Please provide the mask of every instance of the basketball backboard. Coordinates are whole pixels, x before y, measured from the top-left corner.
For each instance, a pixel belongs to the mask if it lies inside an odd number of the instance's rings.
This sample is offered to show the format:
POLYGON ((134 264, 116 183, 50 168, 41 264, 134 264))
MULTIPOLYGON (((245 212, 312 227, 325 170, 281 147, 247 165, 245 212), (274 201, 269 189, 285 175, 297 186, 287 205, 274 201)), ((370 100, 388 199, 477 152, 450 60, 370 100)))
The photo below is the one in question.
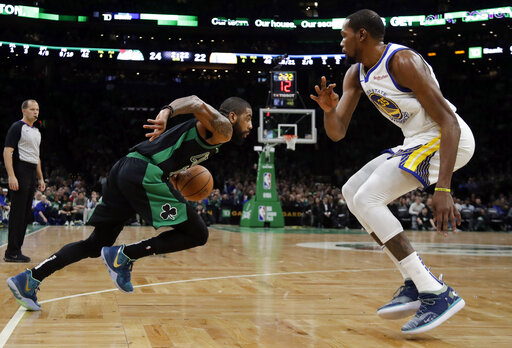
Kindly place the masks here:
POLYGON ((317 142, 317 133, 315 121, 315 109, 282 109, 260 108, 259 113, 258 142, 265 144, 276 144, 285 143, 284 135, 293 135, 297 136, 296 141, 297 144, 313 144, 317 142))

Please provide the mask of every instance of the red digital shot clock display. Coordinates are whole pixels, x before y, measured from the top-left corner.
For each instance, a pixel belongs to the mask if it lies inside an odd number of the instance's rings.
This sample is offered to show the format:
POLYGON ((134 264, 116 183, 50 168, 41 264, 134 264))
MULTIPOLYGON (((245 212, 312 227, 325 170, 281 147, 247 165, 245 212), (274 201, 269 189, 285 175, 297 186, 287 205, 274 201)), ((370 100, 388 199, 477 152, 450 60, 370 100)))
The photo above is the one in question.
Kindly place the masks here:
POLYGON ((272 80, 271 91, 274 98, 291 98, 295 97, 296 91, 296 71, 271 71, 272 80))

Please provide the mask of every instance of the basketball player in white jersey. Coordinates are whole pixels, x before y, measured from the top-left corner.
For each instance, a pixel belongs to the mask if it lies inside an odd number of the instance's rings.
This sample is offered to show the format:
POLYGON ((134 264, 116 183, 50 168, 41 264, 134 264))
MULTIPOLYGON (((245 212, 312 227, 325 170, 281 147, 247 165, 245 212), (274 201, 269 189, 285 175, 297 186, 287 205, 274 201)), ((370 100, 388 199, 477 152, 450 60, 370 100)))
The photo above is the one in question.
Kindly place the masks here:
POLYGON ((379 14, 369 10, 361 10, 347 17, 341 32, 342 38, 341 47, 351 65, 344 77, 341 99, 333 90, 335 83, 327 86, 325 77, 321 77, 321 86, 315 86, 317 95, 310 95, 324 111, 324 122, 327 135, 335 142, 345 137, 353 113, 363 92, 384 116, 401 129, 405 138, 403 144, 388 150, 368 163, 348 180, 342 189, 349 209, 389 256, 404 277, 404 283, 390 302, 378 309, 377 314, 386 319, 404 318, 416 313, 414 317, 402 327, 402 332, 412 334, 425 332, 438 326, 464 307, 465 302, 454 290, 432 274, 415 251, 406 237, 401 225, 388 208, 387 204, 409 191, 436 183, 433 205, 437 231, 446 235, 449 222, 455 232, 456 222, 460 223, 460 215, 454 205, 450 191, 452 173, 466 164, 473 155, 475 143, 472 133, 466 123, 455 113, 456 108, 443 97, 432 69, 418 53, 404 46, 383 42, 385 29, 379 14))

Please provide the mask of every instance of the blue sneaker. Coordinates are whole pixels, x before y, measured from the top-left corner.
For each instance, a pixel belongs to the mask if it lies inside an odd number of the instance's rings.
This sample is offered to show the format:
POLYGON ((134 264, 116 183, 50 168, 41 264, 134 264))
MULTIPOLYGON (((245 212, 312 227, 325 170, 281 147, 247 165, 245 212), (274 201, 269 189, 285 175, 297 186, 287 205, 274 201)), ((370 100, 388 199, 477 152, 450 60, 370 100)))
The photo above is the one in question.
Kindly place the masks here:
POLYGON ((126 256, 123 252, 125 245, 120 245, 122 246, 105 247, 102 248, 101 253, 102 258, 109 271, 111 277, 114 282, 119 289, 120 290, 127 293, 133 292, 133 287, 130 281, 131 279, 131 272, 133 265, 134 260, 133 260, 126 256))
POLYGON ((27 269, 26 271, 19 274, 13 277, 7 278, 7 284, 14 296, 17 302, 27 309, 34 311, 40 311, 41 307, 37 301, 36 290, 39 290, 40 281, 33 278, 31 270, 27 269))
POLYGON ((413 281, 408 278, 401 287, 396 290, 391 301, 377 310, 377 314, 382 318, 392 320, 407 317, 413 315, 420 307, 420 301, 418 298, 418 291, 413 281))
POLYGON ((414 334, 422 333, 430 330, 440 325, 460 310, 465 306, 465 301, 450 287, 444 284, 442 289, 436 292, 431 292, 419 293, 419 298, 421 304, 414 318, 404 325, 401 329, 403 333, 414 334))

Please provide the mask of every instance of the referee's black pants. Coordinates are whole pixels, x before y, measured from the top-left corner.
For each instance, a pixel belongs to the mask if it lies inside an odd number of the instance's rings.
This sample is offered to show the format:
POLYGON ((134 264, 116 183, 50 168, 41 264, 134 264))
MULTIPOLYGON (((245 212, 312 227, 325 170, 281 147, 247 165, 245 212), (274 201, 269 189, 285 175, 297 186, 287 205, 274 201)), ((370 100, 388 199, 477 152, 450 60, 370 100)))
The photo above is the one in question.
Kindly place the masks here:
POLYGON ((27 226, 32 219, 32 211, 31 207, 36 185, 36 165, 27 162, 17 161, 13 165, 16 179, 17 177, 19 189, 16 191, 9 190, 11 205, 9 217, 8 234, 8 245, 5 254, 8 256, 13 256, 20 255, 27 226))

